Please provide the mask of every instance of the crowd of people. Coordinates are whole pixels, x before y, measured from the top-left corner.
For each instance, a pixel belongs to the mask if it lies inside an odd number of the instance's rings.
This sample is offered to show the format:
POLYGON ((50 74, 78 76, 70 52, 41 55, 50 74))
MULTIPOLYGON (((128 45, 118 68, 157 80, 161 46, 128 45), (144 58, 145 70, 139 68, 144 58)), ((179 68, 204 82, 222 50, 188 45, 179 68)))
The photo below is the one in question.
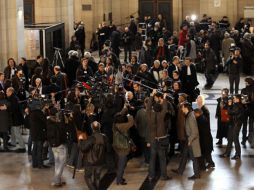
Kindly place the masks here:
POLYGON ((218 119, 217 144, 222 145, 223 138, 227 138, 228 142, 226 150, 222 157, 230 157, 233 142, 237 153, 231 159, 241 159, 241 149, 239 141, 239 133, 243 125, 243 132, 242 146, 246 147, 246 142, 253 137, 254 83, 252 77, 245 77, 246 86, 238 95, 241 70, 246 74, 254 74, 254 65, 252 52, 254 52, 253 40, 242 19, 232 31, 226 17, 222 18, 223 30, 218 26, 222 26, 205 15, 199 24, 192 23, 187 16, 181 25, 179 37, 176 32, 170 33, 161 15, 153 22, 147 17, 144 22, 147 23, 148 33, 147 39, 142 45, 141 34, 132 16, 129 27, 125 27, 123 33, 119 27, 107 27, 104 22, 98 29, 94 40, 98 39, 99 61, 94 58, 91 53, 85 50, 84 42, 85 36, 83 23, 79 24, 72 39, 64 68, 57 65, 51 65, 49 60, 39 55, 33 67, 29 68, 24 57, 17 65, 13 58, 8 59, 7 66, 0 74, 0 116, 1 120, 0 131, 3 142, 2 152, 28 153, 31 158, 31 168, 47 168, 51 165, 55 165, 55 175, 52 185, 57 187, 65 184, 62 175, 66 162, 68 167, 79 169, 85 168, 85 181, 90 189, 99 189, 102 170, 106 168, 109 173, 116 173, 116 182, 119 186, 128 184, 123 176, 126 165, 129 159, 136 156, 143 156, 142 166, 148 166, 148 181, 153 181, 157 175, 156 171, 159 167, 162 181, 171 179, 166 169, 169 158, 175 155, 176 151, 181 152, 181 159, 178 168, 171 171, 182 176, 188 159, 192 159, 194 174, 189 180, 201 178, 201 171, 215 167, 211 154, 213 150, 213 140, 210 128, 210 113, 198 88, 197 70, 205 73, 206 81, 205 89, 211 89, 215 81, 221 63, 229 76, 230 90, 222 89, 222 97, 218 99, 218 103, 216 115, 218 119), (29 130, 28 144, 26 148, 21 132, 23 126, 29 130), (124 50, 124 63, 119 58, 121 45, 124 50), (193 111, 192 102, 197 102, 197 108, 193 111), (48 158, 48 165, 44 162, 48 158))

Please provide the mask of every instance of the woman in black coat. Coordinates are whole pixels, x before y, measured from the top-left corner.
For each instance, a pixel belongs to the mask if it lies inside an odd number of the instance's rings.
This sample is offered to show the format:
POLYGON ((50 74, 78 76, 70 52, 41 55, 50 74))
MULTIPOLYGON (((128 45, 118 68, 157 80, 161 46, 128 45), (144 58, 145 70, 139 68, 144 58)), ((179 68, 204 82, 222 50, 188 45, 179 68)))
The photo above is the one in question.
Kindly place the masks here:
POLYGON ((10 126, 9 113, 8 109, 9 105, 8 101, 6 100, 4 92, 0 92, 0 122, 1 120, 0 131, 1 136, 3 139, 3 146, 4 150, 2 151, 7 151, 9 150, 7 146, 8 142, 8 131, 10 126))

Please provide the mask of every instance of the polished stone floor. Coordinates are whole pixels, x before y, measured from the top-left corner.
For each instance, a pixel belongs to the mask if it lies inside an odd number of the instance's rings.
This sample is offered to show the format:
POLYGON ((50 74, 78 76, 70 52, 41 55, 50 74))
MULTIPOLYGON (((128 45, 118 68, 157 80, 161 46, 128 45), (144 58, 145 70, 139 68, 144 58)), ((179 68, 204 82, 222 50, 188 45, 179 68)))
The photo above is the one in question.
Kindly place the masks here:
MULTIPOLYGON (((234 161, 229 159, 223 159, 218 157, 224 150, 226 144, 225 140, 223 148, 214 147, 213 158, 216 165, 214 169, 203 172, 202 171, 201 178, 195 181, 186 180, 188 176, 192 175, 192 163, 189 162, 183 176, 177 176, 171 173, 171 169, 177 167, 179 159, 178 157, 173 158, 169 163, 167 167, 168 175, 173 176, 173 179, 169 181, 161 181, 159 180, 152 184, 146 183, 145 180, 147 176, 147 168, 143 167, 140 167, 140 159, 134 159, 129 162, 126 169, 125 175, 128 185, 126 186, 117 186, 114 181, 109 185, 108 189, 113 190, 134 190, 141 189, 148 190, 152 189, 165 190, 187 190, 191 189, 196 190, 254 190, 254 149, 251 149, 248 143, 246 149, 242 149, 242 159, 238 161, 234 161)), ((37 169, 32 169, 27 154, 7 153, 0 153, 0 190, 42 190, 55 189, 50 186, 53 174, 53 169, 45 169, 41 170, 37 169)), ((220 75, 217 80, 212 90, 203 90, 202 93, 206 95, 206 100, 211 113, 212 135, 215 137, 217 127, 215 117, 216 99, 219 95, 221 88, 228 87, 228 78, 224 75, 220 75)), ((66 167, 64 171, 63 177, 67 184, 59 189, 68 190, 79 190, 88 189, 83 179, 83 173, 77 173, 76 178, 72 180, 72 170, 66 167)), ((203 76, 199 74, 200 88, 202 89, 205 80, 203 76)), ((240 84, 241 88, 243 87, 243 76, 240 84)), ((214 143, 215 145, 216 139, 215 138, 214 143)))

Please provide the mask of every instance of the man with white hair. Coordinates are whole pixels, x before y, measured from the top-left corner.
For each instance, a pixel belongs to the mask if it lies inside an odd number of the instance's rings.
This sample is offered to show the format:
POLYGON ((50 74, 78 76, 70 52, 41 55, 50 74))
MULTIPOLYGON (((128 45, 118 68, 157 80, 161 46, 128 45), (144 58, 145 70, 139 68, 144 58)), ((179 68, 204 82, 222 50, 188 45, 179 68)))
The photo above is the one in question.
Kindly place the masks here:
POLYGON ((80 143, 80 149, 84 154, 85 175, 84 177, 86 182, 89 189, 99 189, 100 183, 100 178, 102 171, 104 165, 105 167, 106 153, 107 153, 109 149, 109 145, 108 140, 106 136, 100 132, 101 125, 99 122, 95 121, 91 124, 92 131, 93 129, 93 134, 90 136, 85 140, 84 136, 80 135, 79 137, 80 143))
POLYGON ((232 38, 231 38, 229 33, 227 32, 224 33, 224 38, 222 42, 222 54, 224 59, 224 63, 227 61, 230 55, 230 47, 233 45, 231 44, 235 44, 235 40, 232 38))

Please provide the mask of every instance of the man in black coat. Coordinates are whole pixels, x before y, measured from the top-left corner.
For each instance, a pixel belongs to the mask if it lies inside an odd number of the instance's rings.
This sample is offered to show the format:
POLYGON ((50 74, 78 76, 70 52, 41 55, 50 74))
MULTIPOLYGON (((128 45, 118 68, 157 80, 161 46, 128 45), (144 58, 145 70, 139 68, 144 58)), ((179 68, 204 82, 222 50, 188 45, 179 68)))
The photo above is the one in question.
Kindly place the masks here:
POLYGON ((142 64, 147 64, 149 68, 149 70, 152 65, 153 59, 152 44, 152 42, 150 38, 147 38, 144 45, 141 49, 139 59, 139 63, 142 64))
POLYGON ((240 53, 240 48, 235 48, 234 53, 229 59, 227 63, 228 65, 229 80, 230 86, 230 94, 234 94, 232 93, 238 94, 240 80, 240 76, 242 64, 242 59, 240 53))
POLYGON ((169 65, 168 69, 168 73, 169 77, 173 79, 173 71, 178 71, 180 74, 180 66, 179 68, 180 64, 179 60, 180 60, 178 56, 174 56, 172 60, 172 64, 169 65))
POLYGON ((106 154, 109 149, 109 145, 107 137, 104 134, 100 133, 100 128, 101 124, 96 121, 94 121, 91 126, 92 126, 93 134, 89 136, 87 140, 84 139, 83 136, 79 136, 80 144, 80 148, 82 152, 84 152, 85 175, 84 177, 87 185, 90 190, 93 190, 100 189, 100 178, 102 171, 104 165, 105 167, 106 161, 105 163, 106 154))
POLYGON ((0 91, 4 91, 5 93, 5 76, 3 72, 0 72, 0 91))
POLYGON ((128 27, 125 27, 125 30, 123 34, 122 33, 122 38, 124 50, 124 61, 127 62, 127 53, 129 57, 128 58, 129 62, 131 61, 132 45, 132 40, 133 40, 131 32, 130 32, 128 27))
POLYGON ((118 58, 119 58, 120 50, 119 45, 120 47, 121 36, 121 34, 118 27, 117 30, 114 30, 111 35, 111 46, 112 50, 117 57, 118 58))
MULTIPOLYGON (((14 88, 10 87, 6 90, 7 97, 10 104, 10 111, 12 124, 11 129, 11 133, 19 143, 19 148, 15 151, 19 153, 24 153, 26 152, 24 140, 23 139, 20 131, 20 127, 24 124, 24 119, 20 106, 18 97, 15 95, 15 91, 14 88)), ((16 147, 16 142, 12 139, 13 140, 12 142, 16 147)))
POLYGON ((188 94, 190 99, 189 98, 190 102, 191 102, 195 101, 196 97, 196 93, 195 95, 194 91, 196 87, 199 83, 197 79, 197 75, 195 67, 192 63, 191 59, 190 57, 186 57, 185 60, 185 65, 182 67, 181 74, 182 90, 183 88, 184 93, 188 94))
POLYGON ((0 128, 0 135, 3 140, 3 151, 5 152, 9 152, 10 150, 9 151, 7 144, 8 146, 8 133, 10 125, 9 114, 9 102, 7 100, 3 91, 0 91, 0 119, 1 123, 0 128))
POLYGON ((46 117, 41 109, 42 109, 40 105, 40 100, 34 98, 30 104, 30 131, 31 139, 33 143, 32 156, 32 167, 35 168, 45 168, 45 166, 43 164, 43 144, 46 139, 46 132, 47 122, 46 117), (36 101, 38 103, 37 106, 33 106, 32 104, 36 105, 36 101))
POLYGON ((251 34, 247 33, 245 33, 243 37, 243 39, 241 43, 242 52, 243 62, 243 70, 244 74, 249 75, 253 75, 254 73, 254 59, 253 54, 254 50, 254 46, 251 40, 251 34))
POLYGON ((77 41, 78 41, 81 48, 82 55, 83 57, 85 46, 85 37, 86 37, 85 33, 85 29, 83 24, 80 24, 78 27, 77 31, 76 29, 75 35, 77 39, 77 41))
POLYGON ((98 30, 97 35, 98 35, 99 47, 99 54, 101 55, 102 52, 101 52, 103 48, 103 46, 106 41, 107 40, 108 40, 110 32, 110 30, 108 26, 107 27, 104 21, 102 24, 102 27, 98 30))
POLYGON ((72 50, 68 52, 68 56, 69 56, 67 60, 66 59, 65 67, 65 71, 68 77, 68 85, 71 86, 75 83, 74 81, 76 78, 76 74, 75 76, 78 66, 79 68, 80 63, 78 59, 78 52, 77 52, 73 50, 72 50))
POLYGON ((211 49, 209 44, 207 41, 205 44, 204 58, 205 66, 205 71, 206 83, 205 88, 207 89, 211 89, 215 81, 215 75, 216 71, 217 59, 216 55, 212 49, 211 49))
POLYGON ((198 126, 199 131, 200 143, 202 157, 201 162, 200 164, 201 168, 211 168, 215 167, 215 165, 212 159, 211 153, 213 150, 213 141, 210 129, 210 124, 206 117, 203 113, 201 109, 195 109, 194 111, 198 126))

